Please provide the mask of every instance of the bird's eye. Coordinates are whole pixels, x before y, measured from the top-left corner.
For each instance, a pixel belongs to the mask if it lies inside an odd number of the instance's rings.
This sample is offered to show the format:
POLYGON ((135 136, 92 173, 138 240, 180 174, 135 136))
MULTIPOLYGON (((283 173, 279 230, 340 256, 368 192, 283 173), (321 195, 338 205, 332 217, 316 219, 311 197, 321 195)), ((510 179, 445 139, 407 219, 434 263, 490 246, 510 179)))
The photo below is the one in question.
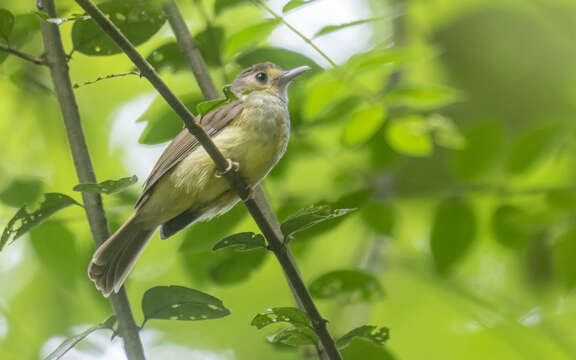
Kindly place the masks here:
POLYGON ((262 83, 264 83, 266 82, 268 78, 266 73, 262 72, 260 72, 255 75, 256 80, 262 83))

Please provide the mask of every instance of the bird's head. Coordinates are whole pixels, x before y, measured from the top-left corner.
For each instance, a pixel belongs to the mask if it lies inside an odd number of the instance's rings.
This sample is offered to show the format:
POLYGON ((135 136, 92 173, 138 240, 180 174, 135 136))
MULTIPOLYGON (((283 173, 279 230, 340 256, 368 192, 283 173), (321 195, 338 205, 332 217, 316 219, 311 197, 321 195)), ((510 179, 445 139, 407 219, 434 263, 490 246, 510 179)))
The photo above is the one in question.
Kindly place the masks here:
POLYGON ((240 73, 231 85, 231 89, 236 95, 240 97, 246 92, 257 91, 269 92, 287 101, 287 87, 293 79, 310 69, 310 66, 302 66, 286 71, 281 68, 277 65, 270 62, 266 62, 251 66, 240 73))

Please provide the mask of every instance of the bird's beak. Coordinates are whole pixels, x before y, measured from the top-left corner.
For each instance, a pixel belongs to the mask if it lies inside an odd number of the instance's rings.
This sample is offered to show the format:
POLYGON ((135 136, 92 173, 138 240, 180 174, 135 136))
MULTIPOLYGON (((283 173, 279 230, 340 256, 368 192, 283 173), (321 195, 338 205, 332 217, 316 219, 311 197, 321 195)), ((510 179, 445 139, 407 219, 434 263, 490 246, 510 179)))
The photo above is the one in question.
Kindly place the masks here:
POLYGON ((288 83, 298 76, 311 69, 311 67, 309 66, 301 66, 284 72, 278 79, 282 84, 286 84, 288 83))

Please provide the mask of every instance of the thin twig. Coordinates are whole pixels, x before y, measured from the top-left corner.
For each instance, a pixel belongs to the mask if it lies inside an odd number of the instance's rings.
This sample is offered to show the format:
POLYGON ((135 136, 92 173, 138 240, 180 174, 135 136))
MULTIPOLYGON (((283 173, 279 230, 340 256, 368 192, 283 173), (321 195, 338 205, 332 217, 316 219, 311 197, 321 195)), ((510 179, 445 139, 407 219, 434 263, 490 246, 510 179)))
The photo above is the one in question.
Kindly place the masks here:
POLYGON ((275 18, 281 22, 308 44, 320 55, 335 69, 338 65, 324 52, 310 39, 303 34, 297 29, 285 20, 284 18, 269 7, 261 0, 252 0, 255 4, 261 7, 271 14, 275 18))
POLYGON ((33 63, 37 65, 47 65, 45 59, 28 54, 12 48, 6 45, 2 44, 0 44, 0 51, 2 51, 16 56, 20 58, 28 61, 33 63))
POLYGON ((104 80, 132 75, 142 76, 139 72, 135 71, 131 71, 129 72, 114 74, 112 74, 99 77, 98 78, 94 80, 81 83, 74 83, 73 86, 74 89, 93 84, 98 82, 104 80))
MULTIPOLYGON (((97 181, 84 135, 79 111, 70 79, 66 55, 63 48, 59 27, 52 23, 42 22, 42 32, 46 54, 46 61, 49 67, 55 91, 60 107, 79 183, 97 183, 97 181)), ((145 358, 141 341, 139 335, 139 329, 134 320, 125 291, 122 287, 119 293, 110 297, 110 301, 113 307, 118 320, 118 330, 124 342, 126 354, 129 360, 144 360, 145 358)), ((108 238, 109 234, 108 225, 100 194, 96 193, 82 193, 83 202, 95 245, 98 246, 108 238)), ((53 0, 38 0, 39 9, 46 12, 50 17, 57 17, 56 7, 53 0)))
POLYGON ((85 10, 111 39, 117 44, 172 108, 182 119, 188 129, 197 139, 216 164, 217 169, 223 172, 231 187, 242 200, 260 229, 268 241, 269 246, 280 263, 290 283, 300 300, 311 321, 312 325, 320 340, 329 359, 341 359, 341 355, 327 329, 326 320, 322 318, 301 276, 288 248, 284 244, 282 234, 279 230, 279 224, 268 218, 265 211, 260 207, 252 195, 250 189, 239 174, 225 171, 228 162, 201 126, 195 120, 194 116, 166 85, 153 68, 111 21, 89 0, 75 0, 85 10))

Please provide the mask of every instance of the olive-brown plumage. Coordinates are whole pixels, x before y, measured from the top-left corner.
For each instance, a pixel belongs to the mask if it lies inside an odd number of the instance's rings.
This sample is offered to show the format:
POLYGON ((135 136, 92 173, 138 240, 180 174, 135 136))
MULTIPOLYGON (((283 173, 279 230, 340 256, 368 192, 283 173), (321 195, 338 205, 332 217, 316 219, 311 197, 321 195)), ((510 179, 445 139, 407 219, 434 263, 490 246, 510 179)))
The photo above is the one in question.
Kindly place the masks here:
MULTIPOLYGON (((134 214, 104 243, 97 249, 89 266, 89 276, 106 297, 119 290, 139 256, 158 227, 162 238, 169 237, 196 221, 207 220, 228 211, 238 200, 226 181, 218 175, 215 164, 193 135, 186 128, 178 134, 161 155, 145 183, 142 194, 137 202, 134 214)), ((309 68, 304 66, 286 72, 273 63, 262 63, 243 70, 231 85, 231 89, 240 99, 215 109, 198 120, 226 158, 239 165, 239 172, 249 185, 253 186, 260 182, 282 156, 287 146, 290 128, 286 89, 291 80, 309 68)))

